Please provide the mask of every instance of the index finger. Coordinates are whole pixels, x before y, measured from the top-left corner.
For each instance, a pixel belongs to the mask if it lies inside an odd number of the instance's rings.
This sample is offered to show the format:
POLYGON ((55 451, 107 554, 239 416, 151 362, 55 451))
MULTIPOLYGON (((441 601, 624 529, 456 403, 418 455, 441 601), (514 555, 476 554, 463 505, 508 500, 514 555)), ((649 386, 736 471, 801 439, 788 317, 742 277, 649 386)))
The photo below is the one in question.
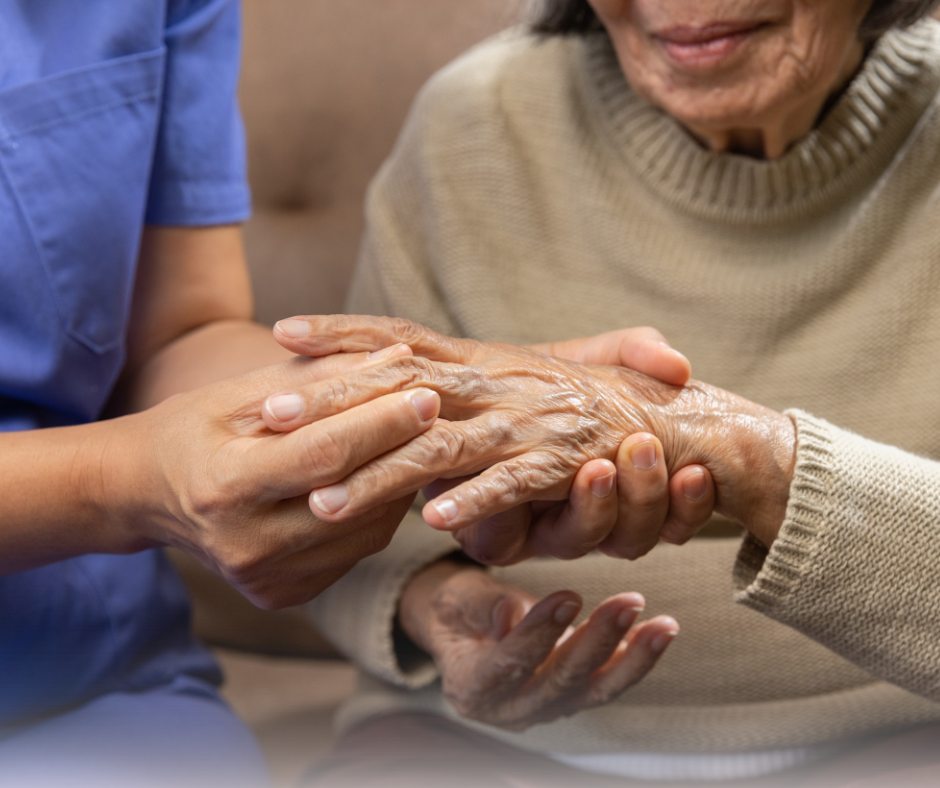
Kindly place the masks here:
POLYGON ((410 346, 415 353, 430 359, 466 363, 474 362, 483 347, 477 341, 451 338, 413 322, 399 318, 347 315, 325 316, 300 316, 278 322, 274 329, 274 337, 283 347, 302 355, 318 356, 350 352, 374 351, 399 343, 410 346))
POLYGON ((242 452, 241 472, 227 481, 238 487, 234 494, 243 498, 247 494, 242 484, 247 475, 264 491, 263 498, 268 501, 281 500, 307 494, 313 489, 339 481, 367 462, 405 443, 428 429, 435 423, 439 406, 439 395, 427 389, 420 388, 409 391, 388 394, 289 433, 267 436, 255 441, 248 452, 242 452))

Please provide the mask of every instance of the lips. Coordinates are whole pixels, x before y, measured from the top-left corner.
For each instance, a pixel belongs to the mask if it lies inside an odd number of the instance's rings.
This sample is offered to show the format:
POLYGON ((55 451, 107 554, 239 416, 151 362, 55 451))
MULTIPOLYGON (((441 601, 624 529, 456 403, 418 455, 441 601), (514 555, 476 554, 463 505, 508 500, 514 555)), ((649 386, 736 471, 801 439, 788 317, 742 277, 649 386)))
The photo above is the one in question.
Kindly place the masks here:
POLYGON ((758 31, 764 27, 763 23, 750 21, 716 23, 703 26, 679 26, 654 33, 652 37, 660 43, 668 55, 677 65, 693 70, 702 70, 719 66, 758 31))

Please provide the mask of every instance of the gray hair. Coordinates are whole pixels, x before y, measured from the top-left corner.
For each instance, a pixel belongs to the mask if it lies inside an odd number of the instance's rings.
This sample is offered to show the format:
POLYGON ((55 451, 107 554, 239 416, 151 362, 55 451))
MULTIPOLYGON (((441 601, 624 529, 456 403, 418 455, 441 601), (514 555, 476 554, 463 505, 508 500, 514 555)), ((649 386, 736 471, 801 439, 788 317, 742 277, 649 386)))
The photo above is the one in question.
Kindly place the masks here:
MULTIPOLYGON (((560 35, 581 34, 602 29, 600 22, 587 0, 542 0, 532 25, 533 30, 544 35, 560 35)), ((894 27, 906 27, 927 16, 940 5, 940 0, 873 0, 871 8, 860 26, 859 36, 862 41, 873 41, 886 31, 894 27)))

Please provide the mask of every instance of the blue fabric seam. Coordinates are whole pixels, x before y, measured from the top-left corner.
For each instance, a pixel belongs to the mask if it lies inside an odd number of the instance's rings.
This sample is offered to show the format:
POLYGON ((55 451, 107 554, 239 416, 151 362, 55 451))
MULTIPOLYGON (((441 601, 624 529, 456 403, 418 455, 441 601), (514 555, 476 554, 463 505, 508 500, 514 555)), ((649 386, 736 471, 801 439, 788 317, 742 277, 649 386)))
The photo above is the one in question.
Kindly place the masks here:
POLYGON ((160 90, 154 89, 93 107, 84 111, 61 116, 56 119, 35 124, 11 133, 5 131, 5 139, 12 141, 29 133, 54 127, 65 123, 103 113, 126 105, 133 104, 150 99, 157 99, 160 95, 160 90))
POLYGON ((28 233, 30 242, 46 277, 46 281, 52 296, 63 329, 68 326, 68 321, 64 307, 60 300, 56 290, 52 285, 52 276, 50 268, 37 238, 36 232, 28 212, 26 211, 14 182, 10 176, 3 158, 0 156, 0 171, 6 183, 21 219, 28 233))

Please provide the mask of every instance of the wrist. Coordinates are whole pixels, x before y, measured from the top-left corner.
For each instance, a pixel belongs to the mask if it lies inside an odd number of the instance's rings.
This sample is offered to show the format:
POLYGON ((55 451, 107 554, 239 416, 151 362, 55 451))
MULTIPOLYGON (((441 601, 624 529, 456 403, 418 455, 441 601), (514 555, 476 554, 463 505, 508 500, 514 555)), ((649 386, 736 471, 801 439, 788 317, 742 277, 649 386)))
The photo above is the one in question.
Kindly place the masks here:
POLYGON ((666 426, 663 432, 668 438, 663 441, 670 472, 693 463, 703 465, 713 474, 716 490, 716 511, 736 521, 768 547, 775 539, 784 520, 795 466, 796 432, 793 422, 788 416, 725 391, 695 381, 661 409, 657 420, 666 426))
POLYGON ((158 474, 154 472, 155 456, 157 449, 154 439, 154 415, 148 411, 101 422, 99 426, 107 431, 107 439, 100 448, 95 467, 99 469, 93 493, 110 546, 109 553, 131 553, 163 545, 165 541, 157 537, 155 524, 159 519, 158 507, 154 506, 161 487, 158 474))
POLYGON ((466 571, 481 571, 460 562, 448 559, 443 559, 425 568, 412 577, 405 586, 400 597, 398 612, 398 622, 403 633, 417 646, 428 653, 432 653, 430 644, 429 631, 434 615, 434 597, 446 583, 456 575, 466 571))

